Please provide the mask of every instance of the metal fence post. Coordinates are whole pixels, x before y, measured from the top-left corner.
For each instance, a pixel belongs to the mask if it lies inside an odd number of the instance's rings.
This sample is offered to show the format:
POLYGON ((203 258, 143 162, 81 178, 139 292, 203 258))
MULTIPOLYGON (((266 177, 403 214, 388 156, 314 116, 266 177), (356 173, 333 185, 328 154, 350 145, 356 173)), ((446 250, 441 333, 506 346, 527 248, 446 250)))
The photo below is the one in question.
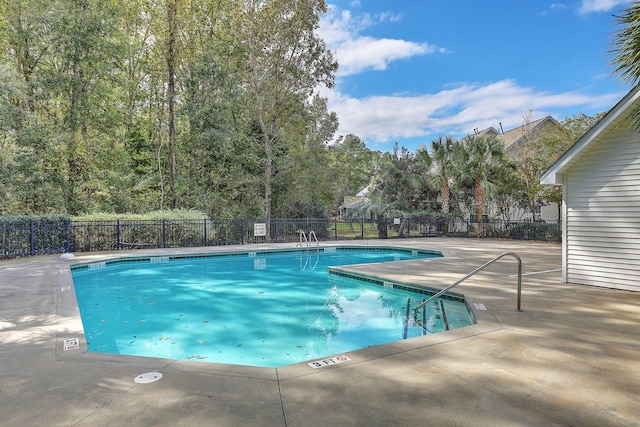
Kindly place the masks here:
POLYGON ((116 240, 117 238, 116 246, 117 250, 120 250, 121 248, 121 238, 120 225, 120 221, 118 218, 116 221, 116 240))
POLYGON ((30 223, 30 255, 33 256, 35 255, 35 224, 33 220, 31 220, 30 223))
POLYGON ((203 246, 207 246, 207 218, 204 218, 203 221, 203 246))
POLYGON ((65 253, 69 253, 70 251, 70 220, 68 219, 66 220, 65 221, 65 253))
POLYGON ((166 245, 166 221, 164 218, 162 221, 162 247, 164 248, 168 247, 166 245))
POLYGON ((563 241, 562 240, 562 236, 561 231, 562 229, 561 224, 561 220, 557 220, 556 225, 556 240, 559 242, 563 241))

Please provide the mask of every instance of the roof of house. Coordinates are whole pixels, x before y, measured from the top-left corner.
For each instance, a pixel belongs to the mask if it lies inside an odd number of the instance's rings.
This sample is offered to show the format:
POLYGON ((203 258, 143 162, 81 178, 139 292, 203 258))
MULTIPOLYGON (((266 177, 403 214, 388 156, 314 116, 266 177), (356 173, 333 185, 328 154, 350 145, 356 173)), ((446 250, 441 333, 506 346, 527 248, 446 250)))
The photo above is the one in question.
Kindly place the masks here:
POLYGON ((530 135, 534 134, 538 130, 542 128, 546 124, 551 123, 561 128, 563 126, 551 116, 544 117, 507 131, 502 133, 498 132, 494 127, 490 127, 476 133, 479 136, 489 134, 496 134, 503 141, 504 145, 507 150, 518 145, 521 141, 530 135))
POLYGON ((540 119, 530 122, 516 128, 514 128, 502 133, 498 132, 494 127, 489 127, 476 133, 478 136, 491 134, 498 135, 504 144, 504 148, 508 149, 517 145, 526 137, 532 134, 543 127, 545 124, 552 123, 559 127, 563 127, 557 120, 550 116, 547 116, 540 119))
POLYGON ((576 163, 595 146, 606 138, 608 134, 622 122, 633 116, 635 108, 640 104, 640 86, 637 86, 627 94, 570 148, 548 169, 543 173, 540 179, 542 184, 562 184, 565 172, 576 163))
POLYGON ((484 135, 493 134, 498 135, 499 133, 494 127, 490 127, 478 132, 476 135, 480 136, 484 135))
POLYGON ((338 209, 343 210, 349 210, 361 208, 363 206, 367 203, 368 203, 369 199, 365 197, 357 197, 346 201, 345 202, 345 203, 338 207, 338 209))
POLYGON ((522 139, 535 132, 549 122, 561 127, 563 126, 550 116, 547 116, 540 119, 527 123, 522 126, 515 128, 505 132, 501 135, 506 149, 517 145, 522 139))

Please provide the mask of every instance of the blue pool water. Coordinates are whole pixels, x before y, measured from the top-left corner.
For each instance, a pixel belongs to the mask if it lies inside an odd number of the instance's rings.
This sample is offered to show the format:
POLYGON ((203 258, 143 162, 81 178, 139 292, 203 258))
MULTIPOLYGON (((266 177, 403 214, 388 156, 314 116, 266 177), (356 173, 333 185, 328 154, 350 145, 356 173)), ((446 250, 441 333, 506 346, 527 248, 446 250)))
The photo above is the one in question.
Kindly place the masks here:
MULTIPOLYGON (((405 260, 440 256, 426 251, 325 248, 318 251, 253 252, 221 256, 153 257, 138 260, 124 259, 72 267, 72 274, 89 351, 95 352, 271 367, 276 367, 319 358, 445 329, 436 306, 425 328, 406 320, 407 300, 421 301, 430 295, 328 274, 329 266, 405 260)), ((474 322, 464 303, 444 300, 450 327, 465 326, 474 322)))

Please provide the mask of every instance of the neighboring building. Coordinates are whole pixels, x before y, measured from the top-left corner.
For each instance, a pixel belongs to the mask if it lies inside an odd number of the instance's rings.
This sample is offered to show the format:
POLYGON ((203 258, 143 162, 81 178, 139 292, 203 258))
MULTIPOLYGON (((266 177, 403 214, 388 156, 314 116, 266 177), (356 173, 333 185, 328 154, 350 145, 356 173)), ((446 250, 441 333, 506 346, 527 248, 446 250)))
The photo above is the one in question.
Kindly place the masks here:
POLYGON ((347 218, 354 213, 361 213, 364 206, 370 203, 370 199, 368 197, 370 186, 367 186, 359 192, 354 196, 345 196, 344 201, 342 205, 338 207, 339 218, 343 219, 347 218))
MULTIPOLYGON (((551 116, 547 116, 540 119, 526 123, 519 127, 509 130, 503 132, 491 127, 475 132, 476 136, 489 135, 495 135, 503 141, 506 151, 512 159, 518 159, 526 148, 527 143, 536 141, 565 131, 564 127, 551 116)), ((530 212, 523 209, 516 209, 511 219, 516 220, 524 219, 529 220, 534 220, 553 221, 558 220, 558 208, 557 204, 553 203, 545 206, 538 206, 535 212, 530 212)), ((494 216, 495 207, 489 205, 487 208, 489 216, 494 216)), ((474 215, 469 219, 474 220, 474 215)), ((502 131, 502 124, 500 128, 502 131)))
POLYGON ((541 176, 542 184, 563 184, 563 203, 562 210, 563 226, 562 261, 564 282, 640 291, 640 131, 637 126, 640 103, 640 87, 635 87, 541 176))
POLYGON ((515 158, 519 157, 518 149, 523 148, 530 141, 535 141, 552 135, 561 133, 565 131, 564 127, 551 116, 546 117, 527 123, 517 128, 505 132, 500 136, 504 143, 506 150, 511 156, 515 158))

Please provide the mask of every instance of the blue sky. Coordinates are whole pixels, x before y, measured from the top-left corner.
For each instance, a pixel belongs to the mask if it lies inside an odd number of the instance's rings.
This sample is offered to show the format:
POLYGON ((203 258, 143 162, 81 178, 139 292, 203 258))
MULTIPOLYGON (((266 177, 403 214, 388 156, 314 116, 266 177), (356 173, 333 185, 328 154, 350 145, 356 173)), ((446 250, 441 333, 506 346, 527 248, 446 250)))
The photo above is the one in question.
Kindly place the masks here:
POLYGON ((321 91, 329 100, 329 108, 337 113, 340 121, 339 135, 354 134, 363 139, 370 149, 391 151, 395 143, 413 150, 439 136, 450 135, 461 137, 473 132, 474 128, 499 127, 500 122, 505 130, 522 125, 529 112, 533 120, 549 115, 559 120, 581 113, 592 114, 608 110, 630 89, 614 76, 608 51, 616 27, 614 15, 624 9, 629 2, 617 0, 570 0, 564 1, 523 0, 328 0, 331 11, 322 18, 319 33, 340 62, 335 89, 321 91))

